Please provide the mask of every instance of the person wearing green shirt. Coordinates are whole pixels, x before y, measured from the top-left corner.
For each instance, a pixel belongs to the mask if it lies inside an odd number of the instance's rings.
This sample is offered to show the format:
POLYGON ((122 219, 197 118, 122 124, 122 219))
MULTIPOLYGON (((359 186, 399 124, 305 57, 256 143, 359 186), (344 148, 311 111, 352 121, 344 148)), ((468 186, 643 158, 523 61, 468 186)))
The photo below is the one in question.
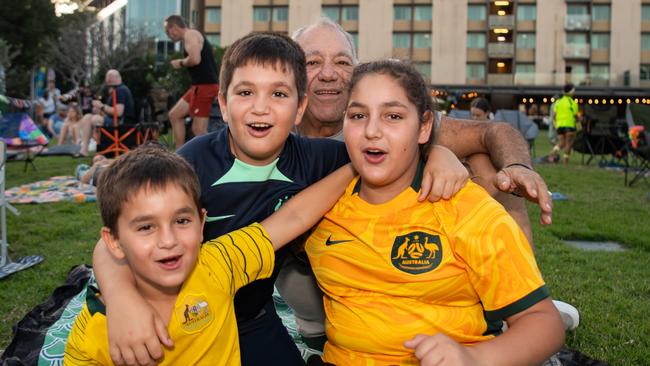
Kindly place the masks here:
POLYGON ((573 84, 569 83, 564 86, 564 95, 554 104, 553 109, 555 116, 555 126, 559 139, 559 150, 563 152, 563 159, 565 164, 568 164, 569 158, 571 153, 573 141, 575 136, 578 111, 578 103, 572 98, 575 93, 575 88, 573 84))

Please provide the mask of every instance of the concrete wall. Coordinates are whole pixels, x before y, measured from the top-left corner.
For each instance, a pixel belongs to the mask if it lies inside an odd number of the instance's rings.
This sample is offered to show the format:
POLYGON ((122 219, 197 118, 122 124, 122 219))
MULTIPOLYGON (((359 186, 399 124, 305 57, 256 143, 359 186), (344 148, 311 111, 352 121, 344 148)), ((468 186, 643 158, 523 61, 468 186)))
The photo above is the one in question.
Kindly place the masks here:
POLYGON ((433 0, 432 48, 431 50, 432 78, 432 84, 465 84, 466 78, 466 49, 467 27, 467 0, 433 0))
POLYGON ((359 61, 367 61, 392 57, 393 8, 393 0, 359 0, 359 31, 358 35, 359 43, 359 61))
POLYGON ((317 21, 321 18, 321 0, 289 0, 289 36, 291 36, 294 31, 317 21))
POLYGON ((565 42, 565 37, 564 26, 566 10, 566 2, 563 0, 546 0, 537 2, 535 69, 535 84, 540 85, 560 85, 564 84, 565 63, 562 54, 565 42))
POLYGON ((222 0, 222 7, 221 41, 222 46, 227 46, 231 44, 239 38, 247 34, 253 30, 253 0, 222 0))
POLYGON ((630 86, 639 86, 641 30, 641 0, 612 0, 611 14, 612 20, 611 20, 610 53, 610 74, 616 84, 622 85, 624 71, 630 71, 630 86))

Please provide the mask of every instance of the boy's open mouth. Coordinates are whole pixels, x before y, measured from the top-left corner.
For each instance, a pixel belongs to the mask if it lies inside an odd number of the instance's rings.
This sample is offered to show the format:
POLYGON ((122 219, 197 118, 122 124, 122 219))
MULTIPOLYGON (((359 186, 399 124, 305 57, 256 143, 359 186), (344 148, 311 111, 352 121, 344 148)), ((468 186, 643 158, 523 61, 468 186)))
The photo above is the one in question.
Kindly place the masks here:
POLYGON ((271 128, 273 126, 272 125, 265 123, 249 123, 248 126, 249 127, 255 131, 258 132, 264 132, 271 128))
POLYGON ((180 261, 182 257, 182 255, 177 255, 173 256, 167 257, 157 261, 157 262, 161 264, 163 268, 168 269, 173 269, 177 268, 180 264, 180 261))

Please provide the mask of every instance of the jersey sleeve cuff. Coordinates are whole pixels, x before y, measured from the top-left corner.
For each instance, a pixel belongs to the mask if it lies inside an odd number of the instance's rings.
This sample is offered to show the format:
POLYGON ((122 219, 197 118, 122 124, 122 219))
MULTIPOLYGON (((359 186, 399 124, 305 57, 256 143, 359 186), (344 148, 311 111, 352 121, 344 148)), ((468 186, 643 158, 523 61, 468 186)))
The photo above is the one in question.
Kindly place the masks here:
POLYGON ((542 285, 542 286, 520 299, 500 309, 489 311, 485 311, 485 316, 487 320, 492 321, 505 319, 513 315, 523 311, 546 298, 550 296, 550 293, 546 285, 542 285))

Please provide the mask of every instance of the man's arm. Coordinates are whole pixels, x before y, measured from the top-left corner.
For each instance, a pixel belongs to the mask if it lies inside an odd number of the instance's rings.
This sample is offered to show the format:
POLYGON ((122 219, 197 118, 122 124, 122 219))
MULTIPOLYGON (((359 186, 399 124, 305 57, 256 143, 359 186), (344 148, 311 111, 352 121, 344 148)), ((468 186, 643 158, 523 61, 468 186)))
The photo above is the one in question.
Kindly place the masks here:
POLYGON ((348 184, 355 174, 351 164, 347 164, 321 180, 307 188, 289 200, 275 213, 260 223, 269 235, 274 248, 276 250, 306 231, 313 227, 334 204, 344 192, 348 184))
POLYGON ((187 67, 191 67, 197 65, 201 63, 201 52, 203 45, 203 37, 200 32, 192 29, 188 29, 185 33, 184 40, 184 47, 187 54, 186 58, 173 60, 171 61, 173 68, 187 67))
POLYGON ((436 143, 450 149, 461 159, 477 153, 484 153, 489 155, 492 163, 498 172, 494 183, 501 191, 521 194, 531 201, 538 203, 542 211, 541 216, 541 224, 551 224, 552 202, 545 181, 533 170, 527 143, 520 132, 505 123, 470 121, 443 117, 436 138, 436 143))

